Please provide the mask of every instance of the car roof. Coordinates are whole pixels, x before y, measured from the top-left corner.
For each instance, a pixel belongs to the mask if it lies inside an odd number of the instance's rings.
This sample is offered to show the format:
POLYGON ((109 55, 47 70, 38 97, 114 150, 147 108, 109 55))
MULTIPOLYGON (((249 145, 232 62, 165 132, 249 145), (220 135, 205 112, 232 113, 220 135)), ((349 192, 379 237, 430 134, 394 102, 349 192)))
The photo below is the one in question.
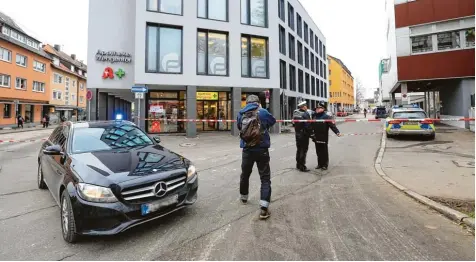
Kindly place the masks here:
POLYGON ((423 109, 419 108, 393 108, 392 111, 395 112, 426 112, 423 109))
POLYGON ((74 129, 77 128, 103 128, 118 125, 127 125, 136 126, 135 124, 129 121, 125 120, 107 120, 103 121, 85 121, 73 122, 69 121, 64 124, 74 129))

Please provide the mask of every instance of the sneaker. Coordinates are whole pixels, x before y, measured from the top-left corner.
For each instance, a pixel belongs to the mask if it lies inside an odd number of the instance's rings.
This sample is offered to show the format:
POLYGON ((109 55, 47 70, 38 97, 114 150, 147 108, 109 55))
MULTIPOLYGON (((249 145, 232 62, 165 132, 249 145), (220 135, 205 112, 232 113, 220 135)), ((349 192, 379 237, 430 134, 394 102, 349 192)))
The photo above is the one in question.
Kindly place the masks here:
POLYGON ((262 220, 264 220, 270 217, 270 213, 268 209, 269 208, 263 208, 262 206, 259 217, 262 220))
POLYGON ((249 200, 244 199, 240 199, 241 203, 243 204, 247 204, 247 201, 249 200))
POLYGON ((300 171, 305 172, 309 172, 310 171, 306 166, 302 166, 300 170, 300 171))
POLYGON ((327 170, 328 168, 329 167, 324 167, 326 166, 322 167, 322 170, 327 170))

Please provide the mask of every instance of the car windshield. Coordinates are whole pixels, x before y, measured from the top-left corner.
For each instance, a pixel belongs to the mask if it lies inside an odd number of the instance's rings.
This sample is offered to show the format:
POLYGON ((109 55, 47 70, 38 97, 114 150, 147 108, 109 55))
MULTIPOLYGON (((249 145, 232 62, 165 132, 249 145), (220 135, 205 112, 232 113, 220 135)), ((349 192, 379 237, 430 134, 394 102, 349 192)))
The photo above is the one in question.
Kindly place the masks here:
POLYGON ((143 132, 135 126, 124 124, 126 125, 117 125, 106 127, 99 127, 79 128, 74 130, 73 137, 72 150, 73 154, 97 151, 106 151, 111 150, 132 148, 149 145, 153 144, 152 140, 143 132))
POLYGON ((386 113, 386 109, 384 108, 378 108, 377 111, 378 114, 385 114, 386 113))
POLYGON ((426 118, 426 114, 425 112, 417 111, 408 111, 404 112, 396 112, 393 114, 393 118, 396 119, 422 119, 426 118))

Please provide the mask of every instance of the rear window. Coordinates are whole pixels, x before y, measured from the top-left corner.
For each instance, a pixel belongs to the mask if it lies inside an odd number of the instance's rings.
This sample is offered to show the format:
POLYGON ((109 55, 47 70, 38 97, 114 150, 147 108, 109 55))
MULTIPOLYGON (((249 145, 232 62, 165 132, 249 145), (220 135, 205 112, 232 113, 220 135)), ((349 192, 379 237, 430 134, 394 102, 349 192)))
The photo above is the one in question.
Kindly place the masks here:
POLYGON ((417 111, 409 111, 405 112, 396 112, 393 114, 393 118, 396 119, 422 119, 426 118, 426 114, 425 112, 417 111))
POLYGON ((377 108, 377 113, 380 113, 385 114, 386 113, 386 109, 384 108, 377 108))
POLYGON ((73 154, 100 151, 105 151, 119 149, 124 149, 150 145, 153 144, 152 140, 143 132, 136 127, 129 125, 124 125, 120 126, 101 127, 85 128, 79 128, 74 130, 73 137, 72 150, 73 154))

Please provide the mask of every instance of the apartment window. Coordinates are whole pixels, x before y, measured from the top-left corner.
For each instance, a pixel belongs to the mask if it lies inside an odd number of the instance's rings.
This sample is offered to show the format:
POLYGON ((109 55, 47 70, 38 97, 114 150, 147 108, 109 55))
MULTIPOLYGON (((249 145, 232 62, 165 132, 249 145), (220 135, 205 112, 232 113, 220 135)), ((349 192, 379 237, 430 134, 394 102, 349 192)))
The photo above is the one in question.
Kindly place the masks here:
POLYGON ((297 48, 298 56, 298 63, 301 65, 303 65, 303 46, 301 42, 299 41, 297 41, 297 45, 298 49, 297 48))
POLYGON ((16 64, 23 67, 27 67, 27 57, 23 55, 17 53, 16 56, 16 64))
POLYGON ((54 74, 54 83, 58 84, 62 84, 63 82, 63 76, 59 74, 55 73, 54 74))
POLYGON ((323 97, 326 98, 327 98, 327 83, 324 82, 323 85, 324 83, 324 90, 323 97))
POLYGON ((183 6, 183 0, 147 0, 147 10, 150 11, 158 12, 177 15, 182 15, 183 6))
POLYGON ((16 80, 16 89, 25 90, 27 89, 27 80, 22 78, 17 77, 16 80))
POLYGON ((11 37, 18 40, 19 36, 19 34, 13 30, 11 30, 11 37))
POLYGON ((474 32, 475 28, 473 28, 465 30, 466 46, 467 47, 474 47, 475 45, 475 36, 474 32))
POLYGON ((9 88, 10 86, 10 80, 12 78, 8 75, 0 74, 0 87, 5 87, 9 88))
POLYGON ((415 53, 428 52, 433 50, 432 40, 432 36, 430 35, 424 35, 426 36, 421 36, 411 37, 412 45, 412 53, 415 53))
POLYGON ((304 22, 304 41, 307 43, 309 43, 309 31, 308 26, 306 22, 304 22))
POLYGON ((315 68, 314 63, 315 65, 314 61, 315 63, 315 58, 313 54, 312 55, 312 51, 310 55, 311 71, 314 72, 315 72, 315 68))
POLYGON ((323 59, 326 60, 327 60, 326 50, 326 46, 324 44, 323 47, 323 59))
POLYGON ((0 47, 0 60, 2 60, 7 62, 11 62, 12 54, 12 52, 10 50, 0 47))
POLYGON ((278 5, 278 9, 279 17, 284 23, 285 21, 285 1, 283 0, 279 0, 278 5))
POLYGON ((295 39, 293 35, 289 33, 288 36, 289 46, 288 44, 289 52, 289 58, 295 61, 296 57, 296 50, 295 43, 295 39))
POLYGON ((268 39, 265 38, 246 35, 242 35, 242 46, 241 50, 242 58, 242 76, 247 77, 264 78, 268 77, 268 39))
POLYGON ((32 45, 33 48, 38 49, 39 49, 39 44, 35 42, 33 42, 32 45))
POLYGON ((319 76, 320 76, 319 71, 319 60, 318 56, 315 56, 315 73, 319 76))
POLYGON ((267 0, 241 0, 241 23, 244 24, 262 27, 267 27, 267 0))
POLYGON ((228 1, 230 0, 197 0, 198 6, 198 17, 207 19, 223 21, 228 21, 228 1))
POLYGON ((76 101, 76 94, 71 94, 72 101, 76 101))
POLYGON ((323 70, 323 64, 321 60, 319 60, 319 75, 322 77, 324 77, 323 70))
POLYGON ((10 104, 2 104, 4 105, 3 110, 3 118, 11 118, 12 110, 12 105, 10 104))
POLYGON ((182 28, 157 25, 147 25, 146 67, 146 72, 159 73, 182 73, 182 28))
POLYGON ((329 86, 333 85, 332 84, 332 80, 329 80, 329 86))
MULTIPOLYGON (((330 76, 332 71, 330 69, 329 72, 329 76, 330 76)), ((329 63, 330 65, 330 60, 329 63)))
POLYGON ((304 80, 303 77, 304 79, 303 71, 299 69, 298 70, 298 92, 303 93, 304 93, 304 80))
POLYGON ((320 92, 319 96, 323 97, 325 96, 324 91, 324 82, 320 80, 319 83, 320 83, 319 94, 320 92))
POLYGON ((72 86, 75 87, 76 87, 76 81, 73 80, 72 82, 72 86))
POLYGON ((223 32, 217 32, 206 30, 198 30, 197 53, 197 74, 228 76, 228 34, 223 32))
POLYGON ((327 75, 326 70, 327 72, 327 67, 325 63, 323 61, 322 65, 323 63, 323 73, 322 71, 323 75, 323 78, 326 79, 327 79, 327 75))
POLYGON ((286 55, 286 48, 285 29, 281 26, 279 26, 279 49, 281 54, 286 55))
POLYGON ((289 67, 289 72, 290 86, 290 90, 292 91, 296 91, 296 70, 295 66, 294 66, 290 64, 289 67))
POLYGON ((312 30, 310 28, 310 38, 309 36, 310 44, 310 48, 313 49, 314 49, 314 34, 312 30))
POLYGON ((81 92, 83 89, 84 91, 84 85, 85 84, 81 83, 79 84, 81 92))
POLYGON ((314 50, 318 55, 318 44, 319 40, 316 34, 314 41, 314 50))
POLYGON ((308 48, 305 47, 304 50, 304 54, 305 66, 308 70, 309 68, 309 61, 310 57, 309 56, 309 52, 308 48))
POLYGON ((319 39, 319 54, 322 58, 323 54, 323 51, 322 46, 323 46, 321 41, 319 39))
POLYGON ((302 20, 301 16, 297 13, 296 12, 297 16, 297 32, 298 36, 302 38, 302 20))
POLYGON ((311 92, 314 97, 315 95, 315 88, 316 82, 314 81, 316 81, 314 77, 315 76, 311 76, 311 92))
POLYGON ((460 32, 458 31, 453 31, 451 32, 438 33, 437 35, 438 49, 439 50, 457 49, 461 47, 460 42, 460 32))
POLYGON ((10 29, 5 26, 3 26, 2 29, 2 33, 6 35, 10 35, 10 29))
POLYGON ((283 89, 287 89, 286 74, 286 62, 282 60, 280 60, 280 88, 283 89))
POLYGON ((58 90, 53 90, 53 99, 58 100, 62 100, 62 92, 58 90))
POLYGON ((35 62, 34 60, 33 65, 34 70, 45 73, 46 71, 46 64, 36 61, 35 62))
POLYGON ((82 103, 84 102, 84 96, 80 96, 79 98, 79 102, 82 103))
POLYGON ((41 83, 41 82, 34 81, 33 84, 33 91, 38 92, 40 92, 44 93, 45 89, 45 83, 41 83))
POLYGON ((306 94, 310 94, 310 76, 307 72, 305 75, 305 84, 306 94))
POLYGON ((295 28, 294 21, 295 23, 294 14, 294 9, 292 5, 288 3, 288 25, 294 32, 295 28))
POLYGON ((317 80, 316 83, 316 92, 318 97, 321 97, 321 95, 322 91, 321 93, 322 82, 321 80, 317 80))

